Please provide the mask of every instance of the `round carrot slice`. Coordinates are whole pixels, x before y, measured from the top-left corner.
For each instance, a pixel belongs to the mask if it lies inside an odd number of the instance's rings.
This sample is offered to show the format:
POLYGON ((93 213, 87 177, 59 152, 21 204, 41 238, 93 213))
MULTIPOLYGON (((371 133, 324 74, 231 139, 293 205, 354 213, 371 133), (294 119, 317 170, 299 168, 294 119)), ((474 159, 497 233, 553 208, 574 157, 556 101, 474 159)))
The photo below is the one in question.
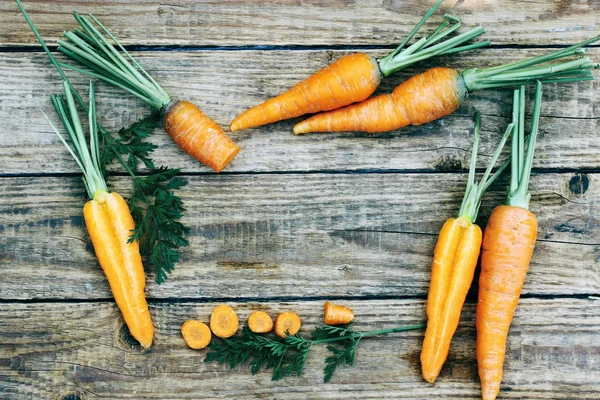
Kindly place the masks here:
POLYGON ((239 320, 234 310, 229 305, 219 305, 214 308, 210 320, 210 328, 215 336, 222 338, 228 338, 232 336, 237 332, 239 325, 239 320))
POLYGON ((271 317, 267 313, 263 311, 256 311, 252 312, 248 318, 248 326, 251 331, 255 333, 265 333, 270 332, 273 328, 273 321, 271 317))
POLYGON ((301 319, 296 313, 292 312, 283 312, 278 315, 275 322, 275 332, 279 337, 286 338, 287 334, 294 335, 298 332, 301 326, 301 319))
POLYGON ((195 349, 201 349, 207 347, 211 340, 211 332, 208 326, 201 321, 193 320, 188 320, 184 322, 181 328, 182 335, 186 343, 190 348, 195 349))

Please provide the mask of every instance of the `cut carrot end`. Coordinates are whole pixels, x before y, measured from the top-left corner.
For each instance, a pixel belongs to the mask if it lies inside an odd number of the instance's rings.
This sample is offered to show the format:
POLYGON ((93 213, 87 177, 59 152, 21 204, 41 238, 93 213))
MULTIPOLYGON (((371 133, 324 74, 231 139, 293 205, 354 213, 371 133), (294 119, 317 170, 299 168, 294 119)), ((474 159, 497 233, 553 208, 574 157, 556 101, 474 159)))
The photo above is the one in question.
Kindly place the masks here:
POLYGON ((339 305, 334 304, 327 301, 324 306, 324 323, 328 325, 334 325, 347 324, 353 321, 354 315, 351 309, 345 306, 339 305))
POLYGON ((227 305, 220 305, 214 308, 210 320, 210 328, 215 336, 222 338, 228 338, 234 335, 237 331, 239 327, 239 321, 237 315, 231 307, 227 305))
POLYGON ((166 132, 181 149, 205 165, 218 172, 225 168, 237 154, 240 149, 224 132, 219 125, 201 111, 198 107, 187 101, 179 101, 170 107, 163 118, 163 126, 166 132))
POLYGON ((301 324, 301 319, 296 313, 292 312, 283 312, 278 315, 275 322, 275 333, 279 336, 283 338, 287 337, 287 332, 290 335, 295 335, 300 330, 301 324))
POLYGON ((201 321, 193 320, 188 320, 184 322, 181 328, 182 335, 186 343, 190 348, 195 349, 201 349, 207 347, 211 340, 211 332, 208 326, 201 321))
POLYGON ((251 313, 248 319, 247 325, 250 330, 255 333, 266 333, 270 332, 273 328, 273 321, 271 317, 267 313, 263 311, 256 311, 251 313))

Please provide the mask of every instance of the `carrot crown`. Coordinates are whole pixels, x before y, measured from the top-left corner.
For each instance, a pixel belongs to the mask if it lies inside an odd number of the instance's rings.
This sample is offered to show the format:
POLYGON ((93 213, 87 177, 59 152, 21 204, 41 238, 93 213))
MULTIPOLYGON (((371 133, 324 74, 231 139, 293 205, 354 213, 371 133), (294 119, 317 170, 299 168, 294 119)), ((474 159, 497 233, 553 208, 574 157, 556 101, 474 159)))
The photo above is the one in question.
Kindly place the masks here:
POLYGON ((548 54, 512 63, 484 69, 471 68, 461 72, 468 91, 509 86, 532 84, 539 80, 544 83, 581 81, 594 79, 591 70, 600 68, 600 64, 594 64, 590 58, 584 56, 574 60, 551 63, 547 63, 562 58, 582 54, 586 51, 582 47, 600 40, 600 35, 574 45, 548 54))
POLYGON ((516 206, 528 209, 531 195, 528 191, 529 182, 534 152, 538 131, 540 112, 541 107, 542 85, 540 81, 537 81, 533 114, 530 134, 526 152, 525 151, 525 135, 524 131, 525 119, 525 87, 523 86, 513 92, 513 120, 512 124, 515 126, 511 144, 511 176, 510 185, 508 189, 507 204, 512 206, 516 206))
POLYGON ((413 44, 406 48, 407 43, 412 39, 444 0, 438 0, 428 11, 425 15, 404 40, 395 50, 386 56, 378 60, 379 67, 383 76, 387 76, 417 62, 439 55, 455 53, 467 50, 488 46, 491 42, 487 41, 461 46, 464 43, 484 33, 485 29, 480 26, 447 40, 442 40, 461 27, 461 22, 459 18, 448 14, 444 15, 444 20, 431 34, 418 40, 413 44))
POLYGON ((484 174, 479 182, 475 182, 475 175, 476 163, 480 138, 480 113, 476 112, 474 119, 475 124, 474 133, 474 143, 470 161, 468 181, 463 200, 458 215, 467 218, 474 224, 477 217, 483 194, 487 189, 503 172, 508 166, 508 162, 505 162, 492 176, 491 172, 498 159, 503 148, 515 126, 514 123, 509 124, 499 144, 494 153, 484 174))
POLYGON ((71 89, 68 83, 63 81, 64 96, 60 95, 51 95, 51 101, 63 125, 72 144, 72 147, 45 114, 44 115, 53 129, 75 160, 77 164, 82 171, 84 176, 84 182, 89 196, 92 200, 97 193, 108 191, 102 172, 100 164, 100 155, 97 126, 96 122, 95 91, 92 81, 90 84, 89 123, 89 147, 88 147, 71 89))
POLYGON ((57 63, 62 67, 71 69, 100 79, 125 90, 159 110, 168 105, 171 98, 160 86, 127 51, 113 35, 91 14, 87 14, 91 21, 74 11, 73 16, 82 29, 76 28, 71 32, 64 32, 65 40, 58 40, 58 50, 90 69, 83 69, 68 64, 57 63), (94 26, 94 22, 98 27, 94 26))

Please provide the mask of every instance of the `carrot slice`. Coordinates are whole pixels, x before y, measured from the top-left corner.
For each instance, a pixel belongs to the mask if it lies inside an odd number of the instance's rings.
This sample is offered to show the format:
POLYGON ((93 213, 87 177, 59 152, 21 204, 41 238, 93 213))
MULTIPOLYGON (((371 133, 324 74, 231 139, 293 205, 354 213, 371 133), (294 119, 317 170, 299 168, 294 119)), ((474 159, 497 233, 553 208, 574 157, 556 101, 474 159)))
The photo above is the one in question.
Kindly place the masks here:
POLYGON ((234 310, 229 305, 219 305, 214 308, 210 320, 210 328, 215 335, 216 336, 222 338, 228 338, 234 335, 237 331, 239 327, 239 320, 234 310))
POLYGON ((201 349, 207 347, 211 340, 211 332, 208 326, 201 321, 193 320, 188 320, 184 322, 181 328, 182 335, 185 341, 188 346, 193 349, 201 349))
POLYGON ((271 317, 267 313, 263 311, 255 311, 249 315, 247 324, 250 330, 255 333, 265 333, 270 332, 273 328, 273 321, 271 317))
POLYGON ((278 315, 275 322, 275 333, 279 336, 283 338, 287 337, 287 334, 294 335, 298 332, 301 326, 301 319, 296 313, 292 312, 283 312, 278 315))

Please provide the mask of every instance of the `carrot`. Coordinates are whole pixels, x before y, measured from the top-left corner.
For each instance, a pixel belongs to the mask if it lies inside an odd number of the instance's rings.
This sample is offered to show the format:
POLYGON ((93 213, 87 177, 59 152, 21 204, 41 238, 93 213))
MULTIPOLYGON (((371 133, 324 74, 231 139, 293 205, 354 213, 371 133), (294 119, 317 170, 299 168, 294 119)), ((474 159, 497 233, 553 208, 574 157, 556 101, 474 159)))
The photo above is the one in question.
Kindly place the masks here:
POLYGON ((538 80, 536 87, 535 102, 532 120, 530 139, 525 155, 524 142, 524 128, 525 90, 523 86, 514 92, 513 121, 516 127, 511 146, 511 178, 506 205, 499 206, 493 211, 483 236, 483 240, 477 309, 476 315, 477 343, 476 349, 478 368, 484 400, 494 400, 499 393, 508 331, 519 299, 533 251, 537 234, 537 217, 529 211, 529 199, 528 186, 539 121, 541 98, 541 84, 538 80))
POLYGON ((200 321, 194 320, 188 320, 184 322, 181 328, 181 332, 184 339, 186 343, 190 348, 195 349, 202 349, 208 346, 211 340, 211 331, 207 325, 200 321))
POLYGON ((234 335, 237 331, 239 327, 239 320, 234 310, 229 305, 219 305, 214 308, 210 320, 210 328, 215 335, 216 336, 222 338, 228 338, 234 335))
POLYGON ((92 15, 82 16, 74 11, 73 15, 80 27, 70 32, 64 32, 64 38, 57 41, 59 51, 87 68, 80 68, 69 64, 59 63, 61 67, 68 68, 95 77, 125 90, 148 104, 163 117, 163 126, 166 132, 182 150, 217 172, 219 172, 228 165, 239 152, 239 148, 223 131, 215 122, 194 105, 186 101, 174 100, 139 64, 100 21, 92 15))
POLYGON ((330 302, 326 302, 324 306, 324 324, 330 325, 334 325, 347 324, 353 321, 354 315, 351 309, 345 306, 339 305, 334 304, 330 302))
POLYGON ((507 167, 506 163, 490 177, 491 171, 515 125, 509 125, 488 166, 480 182, 475 182, 475 170, 479 143, 480 121, 479 113, 475 114, 474 142, 465 194, 457 218, 451 218, 446 221, 441 229, 435 249, 431 270, 431 280, 427 303, 428 322, 421 354, 422 374, 424 379, 433 383, 437 377, 448 355, 451 341, 458 326, 461 311, 474 275, 480 251, 482 236, 481 228, 475 223, 482 197, 485 191, 507 167))
POLYGON ((113 295, 131 334, 145 349, 152 345, 154 330, 144 293, 145 277, 138 242, 134 240, 129 240, 131 233, 135 226, 127 204, 117 192, 109 193, 100 168, 100 156, 95 107, 95 94, 94 87, 90 81, 89 123, 90 135, 88 146, 70 87, 67 82, 63 82, 64 96, 51 95, 52 103, 73 145, 70 145, 49 120, 50 125, 74 158, 84 175, 84 181, 90 200, 85 205, 83 211, 86 226, 99 262, 106 276, 113 295))
POLYGON ((292 312, 284 312, 279 314, 276 318, 275 325, 275 333, 279 336, 283 338, 287 337, 289 333, 289 335, 295 335, 299 330, 301 326, 301 319, 296 313, 292 312))
POLYGON ((409 125, 418 125, 433 121, 456 111, 471 91, 483 89, 511 86, 532 83, 536 80, 544 82, 566 82, 595 79, 591 73, 591 68, 599 68, 589 58, 585 57, 570 61, 565 61, 537 67, 532 66, 583 52, 581 47, 599 40, 600 35, 573 46, 545 55, 513 63, 485 69, 469 69, 461 72, 454 69, 436 67, 412 77, 395 88, 392 93, 380 95, 359 103, 316 115, 294 125, 294 133, 358 131, 369 132, 385 132, 405 127, 409 125))
POLYGON ((460 27, 461 23, 459 19, 450 15, 445 15, 444 20, 430 35, 419 40, 407 47, 408 42, 412 39, 443 1, 438 0, 400 45, 392 52, 385 57, 378 59, 364 53, 350 54, 339 59, 294 86, 284 93, 247 110, 235 117, 230 126, 231 131, 252 128, 282 120, 297 117, 305 114, 336 109, 368 98, 376 89, 383 78, 410 65, 441 54, 448 54, 489 45, 489 41, 460 47, 460 45, 485 32, 482 27, 474 28, 462 34, 446 40, 442 40, 460 27))
POLYGON ((270 332, 273 328, 273 321, 271 317, 267 313, 263 311, 256 311, 251 313, 248 319, 247 323, 248 327, 252 332, 257 333, 266 333, 270 332))

